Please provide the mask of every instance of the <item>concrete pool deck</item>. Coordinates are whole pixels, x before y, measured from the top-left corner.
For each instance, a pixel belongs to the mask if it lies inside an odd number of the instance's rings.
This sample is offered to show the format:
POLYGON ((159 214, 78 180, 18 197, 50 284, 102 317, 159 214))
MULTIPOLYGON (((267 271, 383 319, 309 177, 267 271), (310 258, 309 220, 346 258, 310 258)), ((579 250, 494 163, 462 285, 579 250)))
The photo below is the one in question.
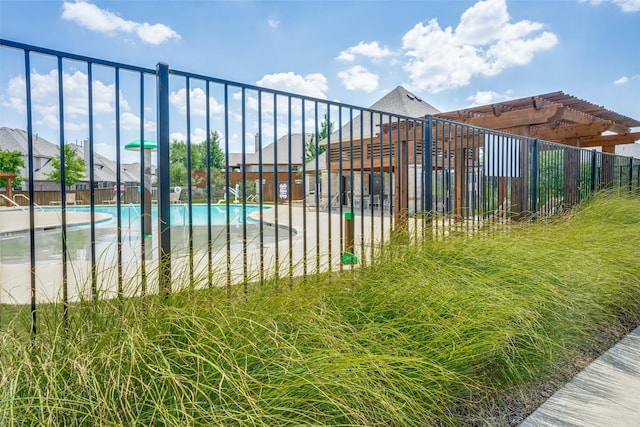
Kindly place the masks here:
MULTIPOLYGON (((24 210, 16 208, 0 208, 0 237, 6 236, 18 233, 28 233, 30 229, 30 215, 28 209, 24 210)), ((60 228, 62 224, 62 214, 61 210, 34 210, 34 221, 36 230, 43 230, 60 228)), ((89 212, 84 212, 66 211, 66 223, 68 227, 90 224, 91 218, 89 212)), ((112 215, 95 212, 95 220, 98 222, 110 219, 112 215)))
MULTIPOLYGON (((245 243, 242 238, 242 224, 232 224, 234 235, 229 252, 226 245, 214 249, 210 265, 206 248, 194 247, 193 268, 189 256, 175 254, 172 259, 173 288, 178 289, 187 285, 192 273, 196 283, 205 283, 211 267, 214 285, 226 285, 228 277, 235 284, 259 280, 259 278, 295 276, 352 267, 341 263, 344 240, 344 219, 339 210, 317 211, 299 206, 269 206, 263 211, 264 229, 274 233, 276 224, 280 241, 266 241, 261 250, 258 234, 248 235, 245 243)), ((115 233, 111 236, 111 243, 96 242, 97 283, 102 298, 117 297, 118 277, 122 277, 125 295, 135 295, 141 292, 141 246, 138 230, 123 233, 122 262, 120 270, 114 254, 116 250, 115 233)), ((356 213, 354 223, 355 252, 360 261, 370 257, 382 241, 388 239, 391 220, 387 212, 382 219, 378 210, 374 216, 356 213)), ((30 300, 30 278, 32 274, 28 260, 0 263, 0 303, 28 304, 30 300)), ((61 257, 55 254, 45 259, 39 246, 36 256, 35 280, 36 284, 36 298, 39 303, 61 301, 63 282, 61 257)), ((89 250, 68 252, 67 275, 68 297, 70 301, 91 297, 92 270, 89 250)), ((15 239, 29 230, 29 212, 10 209, 1 212, 0 238, 15 239)), ((157 230, 145 241, 146 294, 157 290, 158 252, 157 230)), ((36 212, 36 228, 60 228, 60 212, 36 212)), ((88 224, 88 212, 68 212, 67 225, 88 224)), ((175 232, 180 235, 186 232, 185 227, 176 226, 175 232)), ((259 211, 249 214, 254 219, 259 218, 259 211)), ((36 245, 41 240, 40 231, 36 236, 36 245)), ((21 245, 28 251, 28 242, 21 245)), ((17 244, 4 242, 13 246, 17 244)))

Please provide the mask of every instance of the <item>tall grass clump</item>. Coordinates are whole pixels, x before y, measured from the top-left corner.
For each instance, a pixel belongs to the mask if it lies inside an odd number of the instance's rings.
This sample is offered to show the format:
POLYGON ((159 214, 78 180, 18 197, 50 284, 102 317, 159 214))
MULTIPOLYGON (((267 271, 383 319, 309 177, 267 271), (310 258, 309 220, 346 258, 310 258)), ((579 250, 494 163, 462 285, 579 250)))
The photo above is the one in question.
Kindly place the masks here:
POLYGON ((548 380, 561 380, 567 366, 580 365, 610 344, 609 337, 640 320, 640 199, 599 196, 562 219, 512 227, 511 232, 472 237, 463 235, 413 245, 392 244, 368 267, 308 279, 289 288, 275 282, 251 288, 247 296, 240 290, 229 299, 226 289, 215 289, 177 293, 166 299, 147 297, 144 313, 138 299, 125 300, 123 307, 113 302, 72 305, 69 333, 54 319, 44 325, 33 342, 24 331, 28 324, 20 314, 0 332, 0 425, 387 425, 409 426, 501 423, 499 419, 486 411, 496 399, 548 380))

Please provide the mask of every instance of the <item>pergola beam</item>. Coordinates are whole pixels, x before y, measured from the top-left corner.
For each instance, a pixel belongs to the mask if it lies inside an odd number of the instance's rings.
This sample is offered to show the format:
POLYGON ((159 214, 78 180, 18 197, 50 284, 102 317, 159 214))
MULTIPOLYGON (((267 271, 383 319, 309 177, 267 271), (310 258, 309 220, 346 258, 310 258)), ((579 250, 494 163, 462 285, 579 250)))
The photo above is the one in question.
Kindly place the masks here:
POLYGON ((577 138, 598 135, 607 130, 611 130, 614 122, 608 121, 600 121, 595 123, 585 124, 579 124, 557 127, 558 128, 535 127, 531 129, 531 136, 546 141, 559 142, 567 138, 577 138))
POLYGON ((532 107, 525 109, 503 112, 496 115, 489 115, 479 116, 463 119, 462 122, 468 124, 480 127, 492 129, 505 129, 519 126, 539 124, 547 123, 558 114, 558 112, 562 107, 558 105, 551 105, 536 109, 532 107))
POLYGON ((631 132, 630 128, 624 125, 617 123, 613 122, 611 127, 607 130, 614 132, 618 134, 627 134, 631 132))
POLYGON ((537 108, 533 106, 528 108, 504 112, 461 119, 464 123, 480 127, 501 130, 509 129, 517 127, 551 124, 557 121, 561 121, 578 124, 590 124, 599 121, 597 117, 574 109, 569 107, 554 104, 537 108))
POLYGON ((599 146, 603 147, 620 145, 629 144, 633 144, 636 140, 640 140, 640 132, 632 132, 634 133, 607 135, 603 135, 590 137, 580 138, 579 145, 580 143, 580 147, 592 147, 599 146))
POLYGON ((598 118, 590 114, 585 113, 574 109, 569 107, 564 106, 559 109, 557 116, 553 118, 549 123, 553 123, 555 121, 564 121, 572 123, 581 124, 588 124, 593 123, 598 121, 598 118))
POLYGON ((563 143, 567 145, 571 145, 585 148, 596 147, 615 147, 616 145, 633 144, 636 140, 640 140, 640 132, 632 132, 634 133, 620 134, 602 135, 577 138, 569 138, 564 140, 563 143))

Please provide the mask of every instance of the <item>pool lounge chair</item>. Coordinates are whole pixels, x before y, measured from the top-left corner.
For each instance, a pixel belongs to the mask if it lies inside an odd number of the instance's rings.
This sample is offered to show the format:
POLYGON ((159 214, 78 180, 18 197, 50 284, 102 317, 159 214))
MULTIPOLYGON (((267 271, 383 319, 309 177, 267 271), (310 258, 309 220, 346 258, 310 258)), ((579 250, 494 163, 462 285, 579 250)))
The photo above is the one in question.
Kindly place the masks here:
POLYGON ((353 200, 353 205, 355 209, 360 209, 361 205, 365 208, 370 208, 371 204, 371 196, 366 194, 357 194, 353 195, 352 191, 347 191, 347 205, 350 209, 353 200))
POLYGON ((180 192, 173 192, 171 193, 170 194, 170 204, 175 204, 182 203, 180 200, 180 192))
MULTIPOLYGON (((80 199, 76 199, 76 193, 66 193, 66 203, 67 205, 71 204, 78 205, 78 204, 82 204, 82 200, 80 199)), ((61 205, 62 201, 60 200, 55 200, 50 202, 51 205, 61 205)))
POLYGON ((341 194, 337 193, 332 196, 330 200, 323 196, 320 196, 318 204, 314 195, 310 195, 310 198, 307 199, 306 206, 308 210, 316 211, 314 210, 327 211, 331 206, 331 209, 338 209, 340 205, 340 195, 341 194))
POLYGON ((114 195, 112 199, 108 200, 104 200, 103 199, 102 204, 113 204, 117 203, 117 195, 118 194, 114 195))
MULTIPOLYGON (((180 192, 172 192, 171 194, 170 192, 170 197, 169 202, 170 200, 170 204, 180 204, 184 203, 180 200, 180 192)), ((157 204, 158 202, 158 200, 156 199, 152 199, 152 204, 157 204)))

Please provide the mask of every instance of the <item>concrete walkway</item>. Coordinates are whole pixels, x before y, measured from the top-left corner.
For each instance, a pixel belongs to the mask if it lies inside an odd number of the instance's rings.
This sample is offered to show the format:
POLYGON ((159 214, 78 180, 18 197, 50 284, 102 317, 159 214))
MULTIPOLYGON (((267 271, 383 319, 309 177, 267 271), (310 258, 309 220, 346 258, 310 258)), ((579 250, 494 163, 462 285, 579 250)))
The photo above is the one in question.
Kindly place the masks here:
POLYGON ((640 326, 582 371, 552 396, 523 422, 520 427, 556 426, 635 427, 640 427, 640 326))

